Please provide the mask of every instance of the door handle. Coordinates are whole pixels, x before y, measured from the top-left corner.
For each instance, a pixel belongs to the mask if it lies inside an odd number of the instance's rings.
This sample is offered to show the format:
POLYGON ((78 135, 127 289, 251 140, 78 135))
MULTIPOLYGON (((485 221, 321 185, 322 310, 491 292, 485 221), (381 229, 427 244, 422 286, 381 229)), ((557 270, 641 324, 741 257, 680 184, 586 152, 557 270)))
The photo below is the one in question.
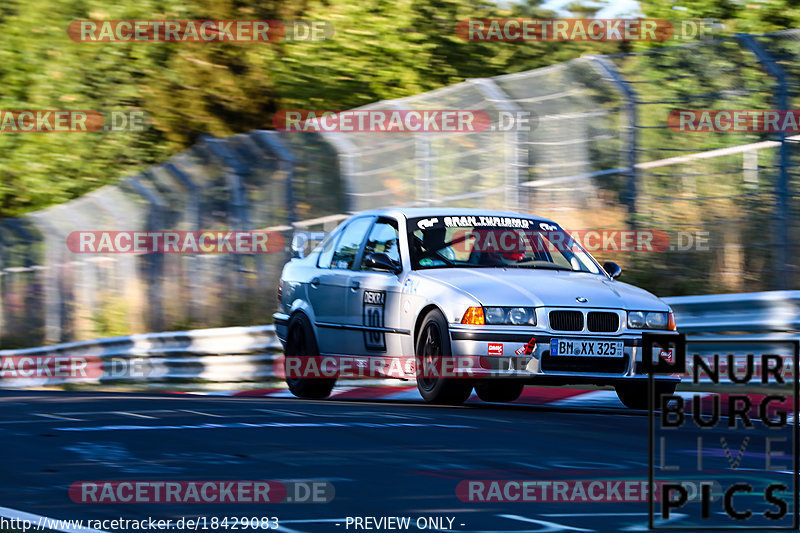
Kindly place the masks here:
POLYGON ((320 278, 318 277, 316 277, 312 279, 310 283, 312 287, 318 287, 320 284, 320 278))
POLYGON ((360 287, 360 282, 358 281, 352 281, 350 286, 351 290, 355 291, 359 289, 360 287))

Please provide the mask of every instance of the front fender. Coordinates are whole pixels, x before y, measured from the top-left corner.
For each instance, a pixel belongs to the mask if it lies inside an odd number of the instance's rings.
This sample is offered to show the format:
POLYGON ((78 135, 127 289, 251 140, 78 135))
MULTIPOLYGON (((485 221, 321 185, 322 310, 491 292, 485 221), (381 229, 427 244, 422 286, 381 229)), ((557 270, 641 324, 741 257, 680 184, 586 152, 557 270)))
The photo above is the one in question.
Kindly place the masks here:
POLYGON ((409 294, 415 302, 413 309, 413 316, 418 316, 425 309, 430 306, 435 306, 441 310, 448 323, 459 323, 469 307, 481 306, 481 302, 470 294, 448 284, 420 276, 411 274, 407 280, 403 290, 404 294, 409 294))

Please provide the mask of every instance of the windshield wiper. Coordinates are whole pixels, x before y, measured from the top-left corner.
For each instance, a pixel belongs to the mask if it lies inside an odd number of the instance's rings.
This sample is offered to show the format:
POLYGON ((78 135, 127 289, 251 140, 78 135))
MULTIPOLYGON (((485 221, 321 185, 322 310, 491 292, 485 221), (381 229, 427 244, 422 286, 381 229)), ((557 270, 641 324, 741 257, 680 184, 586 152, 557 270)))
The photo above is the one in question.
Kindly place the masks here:
POLYGON ((553 270, 574 271, 573 269, 566 267, 554 264, 550 265, 537 265, 531 264, 527 265, 523 264, 513 264, 509 265, 505 265, 506 267, 519 268, 527 268, 540 269, 553 270))

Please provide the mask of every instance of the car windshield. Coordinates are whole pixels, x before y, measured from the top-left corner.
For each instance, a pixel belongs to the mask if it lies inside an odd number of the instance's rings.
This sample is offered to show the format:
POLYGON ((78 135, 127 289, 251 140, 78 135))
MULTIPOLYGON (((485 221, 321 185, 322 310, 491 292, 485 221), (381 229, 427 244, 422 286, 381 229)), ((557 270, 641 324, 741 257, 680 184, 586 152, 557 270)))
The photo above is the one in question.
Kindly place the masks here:
POLYGON ((585 272, 602 275, 602 270, 593 258, 564 230, 552 222, 525 218, 471 215, 467 216, 429 216, 409 219, 409 243, 412 266, 415 270, 438 268, 474 268, 493 267, 543 269, 585 272))

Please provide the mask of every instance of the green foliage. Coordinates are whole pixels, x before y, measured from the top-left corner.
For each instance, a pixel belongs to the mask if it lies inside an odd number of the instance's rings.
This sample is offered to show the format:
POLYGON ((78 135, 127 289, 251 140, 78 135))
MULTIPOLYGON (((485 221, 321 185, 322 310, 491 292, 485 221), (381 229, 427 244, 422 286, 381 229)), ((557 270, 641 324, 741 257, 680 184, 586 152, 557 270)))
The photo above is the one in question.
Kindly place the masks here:
MULTIPOLYGON (((68 22, 74 19, 107 16, 99 11, 101 2, 48 0, 34 4, 21 0, 11 0, 4 5, 0 25, 4 40, 0 53, 0 82, 4 89, 0 97, 0 110, 27 109, 50 110, 58 109, 137 110, 145 107, 141 87, 147 77, 148 62, 140 50, 131 45, 104 45, 75 43, 66 34, 68 22)), ((164 142, 163 132, 154 127, 138 133, 50 133, 0 134, 0 217, 13 215, 70 199, 169 155, 172 150, 164 142)), ((124 13, 128 17, 145 16, 153 11, 146 9, 154 2, 139 2, 137 9, 124 13)))
MULTIPOLYGON (((666 126, 668 113, 681 109, 777 109, 779 105, 775 80, 752 52, 735 37, 736 32, 760 34, 796 27, 800 22, 800 11, 791 0, 770 0, 749 3, 727 0, 642 0, 641 8, 647 18, 668 19, 676 30, 676 39, 661 43, 638 43, 632 48, 639 53, 615 60, 626 79, 634 81, 638 104, 640 163, 680 155, 684 152, 699 152, 775 139, 776 135, 768 133, 695 133, 669 130, 666 126), (707 32, 695 39, 681 38, 680 29, 694 26, 707 32)), ((780 244, 774 241, 773 220, 775 207, 772 189, 777 180, 778 150, 763 149, 749 154, 758 158, 747 164, 740 153, 660 167, 640 172, 639 195, 644 198, 638 219, 641 225, 677 230, 710 232, 712 250, 706 252, 666 254, 662 266, 642 264, 632 266, 632 277, 643 283, 651 282, 667 294, 770 289, 774 272, 770 256, 780 244), (745 164, 757 166, 757 181, 745 182, 742 169, 745 164)), ((754 38, 769 54, 778 59, 787 74, 790 92, 796 100, 797 74, 794 67, 800 47, 794 34, 754 38)), ((790 165, 790 178, 796 182, 796 173, 790 165)))
POLYGON ((724 29, 729 35, 736 32, 751 33, 767 33, 797 27, 800 23, 800 9, 794 0, 762 0, 755 2, 749 2, 733 0, 640 0, 641 11, 649 18, 657 18, 670 20, 675 24, 681 20, 696 19, 712 19, 724 24, 724 29))
POLYGON ((407 96, 472 78, 521 71, 576 57, 587 46, 562 43, 479 43, 462 41, 454 33, 456 21, 469 17, 548 16, 537 0, 515 5, 511 13, 486 0, 310 0, 267 3, 251 0, 122 0, 113 4, 102 0, 7 0, 0 8, 0 29, 4 40, 0 49, 0 110, 37 109, 143 110, 151 121, 143 132, 0 134, 0 217, 13 216, 67 200, 159 162, 189 146, 205 133, 221 137, 258 128, 271 129, 272 115, 278 109, 346 109, 383 99, 407 96), (323 20, 334 24, 335 37, 323 42, 178 44, 174 43, 83 43, 71 41, 66 30, 71 21, 81 19, 291 19, 323 20))

